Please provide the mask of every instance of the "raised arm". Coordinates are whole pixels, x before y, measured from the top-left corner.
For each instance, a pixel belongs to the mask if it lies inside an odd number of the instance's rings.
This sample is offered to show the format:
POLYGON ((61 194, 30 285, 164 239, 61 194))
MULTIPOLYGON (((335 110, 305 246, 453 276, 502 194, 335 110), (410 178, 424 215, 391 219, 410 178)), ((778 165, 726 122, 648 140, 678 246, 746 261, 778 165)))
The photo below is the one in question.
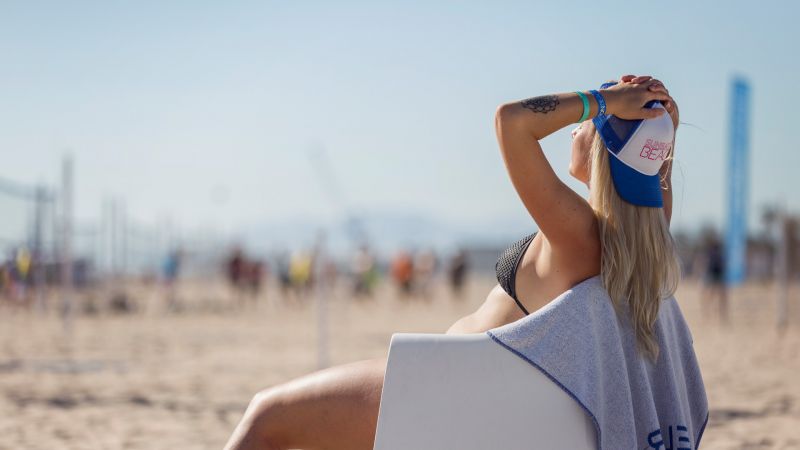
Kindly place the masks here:
MULTIPOLYGON (((565 247, 582 246, 581 237, 590 235, 594 222, 594 215, 588 203, 559 179, 548 162, 539 143, 541 139, 564 127, 579 120, 583 111, 583 103, 577 93, 561 93, 536 97, 499 106, 495 116, 495 125, 498 141, 504 162, 512 182, 521 200, 551 244, 565 247)), ((672 100, 663 90, 649 90, 658 81, 649 79, 641 83, 621 83, 601 92, 607 104, 606 114, 613 114, 625 119, 653 118, 664 111, 643 107, 650 100, 672 100)), ((592 95, 586 92, 590 107, 588 118, 597 115, 597 103, 592 95)))
MULTIPOLYGON (((580 246, 583 242, 575 242, 574 236, 587 234, 593 227, 594 215, 588 203, 559 179, 545 157, 539 140, 576 121, 582 116, 583 104, 577 93, 562 93, 540 96, 498 106, 495 117, 495 127, 499 146, 510 179, 522 202, 548 240, 553 243, 574 243, 580 246)), ((597 107, 595 100, 591 97, 589 117, 596 115, 597 107)))

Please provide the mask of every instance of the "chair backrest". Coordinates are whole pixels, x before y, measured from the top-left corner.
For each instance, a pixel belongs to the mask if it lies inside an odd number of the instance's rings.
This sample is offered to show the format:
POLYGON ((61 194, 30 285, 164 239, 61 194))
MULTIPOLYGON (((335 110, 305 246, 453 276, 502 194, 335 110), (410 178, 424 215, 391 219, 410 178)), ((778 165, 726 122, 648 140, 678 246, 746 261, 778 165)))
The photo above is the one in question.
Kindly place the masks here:
POLYGON ((486 333, 461 335, 423 334, 394 334, 391 341, 381 400, 374 450, 484 450, 493 449, 516 450, 556 449, 591 450, 596 448, 595 430, 589 417, 573 399, 535 367, 496 343, 486 333))

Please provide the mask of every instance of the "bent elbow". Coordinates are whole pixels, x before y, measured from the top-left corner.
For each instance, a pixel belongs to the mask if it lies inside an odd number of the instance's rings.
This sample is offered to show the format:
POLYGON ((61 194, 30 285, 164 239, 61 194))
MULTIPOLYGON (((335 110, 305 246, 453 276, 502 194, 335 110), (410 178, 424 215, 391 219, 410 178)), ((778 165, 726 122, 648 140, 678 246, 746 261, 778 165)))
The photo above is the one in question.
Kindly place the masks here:
POLYGON ((526 125, 520 112, 520 108, 518 102, 513 102, 511 103, 505 103, 498 106, 495 113, 495 129, 498 134, 503 134, 503 131, 508 131, 520 129, 526 125))
POLYGON ((513 104, 509 103, 503 103, 496 108, 495 115, 495 126, 499 128, 503 124, 508 124, 513 116, 513 104))

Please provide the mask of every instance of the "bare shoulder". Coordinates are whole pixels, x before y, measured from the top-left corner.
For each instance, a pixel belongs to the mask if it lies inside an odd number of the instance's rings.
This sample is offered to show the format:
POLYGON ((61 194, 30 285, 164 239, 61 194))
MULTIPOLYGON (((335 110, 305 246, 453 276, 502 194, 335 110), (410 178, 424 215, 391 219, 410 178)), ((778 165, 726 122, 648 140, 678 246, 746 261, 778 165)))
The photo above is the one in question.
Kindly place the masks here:
POLYGON ((514 301, 499 285, 495 285, 495 287, 491 290, 483 304, 473 313, 462 318, 451 326, 447 331, 447 334, 457 334, 480 333, 515 321, 524 317, 524 315, 514 301))
POLYGON ((599 272, 602 249, 600 239, 600 232, 597 219, 585 224, 583 229, 573 235, 571 239, 566 241, 552 242, 543 232, 541 238, 547 251, 542 254, 542 259, 548 264, 539 264, 550 266, 543 271, 551 273, 560 273, 561 276, 556 277, 568 282, 578 280, 582 280, 599 272))

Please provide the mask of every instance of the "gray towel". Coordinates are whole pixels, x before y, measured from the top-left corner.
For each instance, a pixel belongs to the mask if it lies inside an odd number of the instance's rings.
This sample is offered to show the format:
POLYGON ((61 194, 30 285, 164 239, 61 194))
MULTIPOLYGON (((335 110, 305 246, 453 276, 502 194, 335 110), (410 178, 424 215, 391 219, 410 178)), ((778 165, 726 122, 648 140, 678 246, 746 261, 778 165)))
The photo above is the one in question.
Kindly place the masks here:
POLYGON ((662 300, 655 329, 661 351, 655 364, 638 353, 635 336, 626 313, 617 315, 599 275, 579 283, 538 311, 517 321, 486 332, 499 344, 530 363, 554 381, 584 408, 594 423, 598 438, 598 450, 636 449, 671 450, 691 450, 697 448, 708 418, 707 400, 689 329, 674 298, 662 300))

